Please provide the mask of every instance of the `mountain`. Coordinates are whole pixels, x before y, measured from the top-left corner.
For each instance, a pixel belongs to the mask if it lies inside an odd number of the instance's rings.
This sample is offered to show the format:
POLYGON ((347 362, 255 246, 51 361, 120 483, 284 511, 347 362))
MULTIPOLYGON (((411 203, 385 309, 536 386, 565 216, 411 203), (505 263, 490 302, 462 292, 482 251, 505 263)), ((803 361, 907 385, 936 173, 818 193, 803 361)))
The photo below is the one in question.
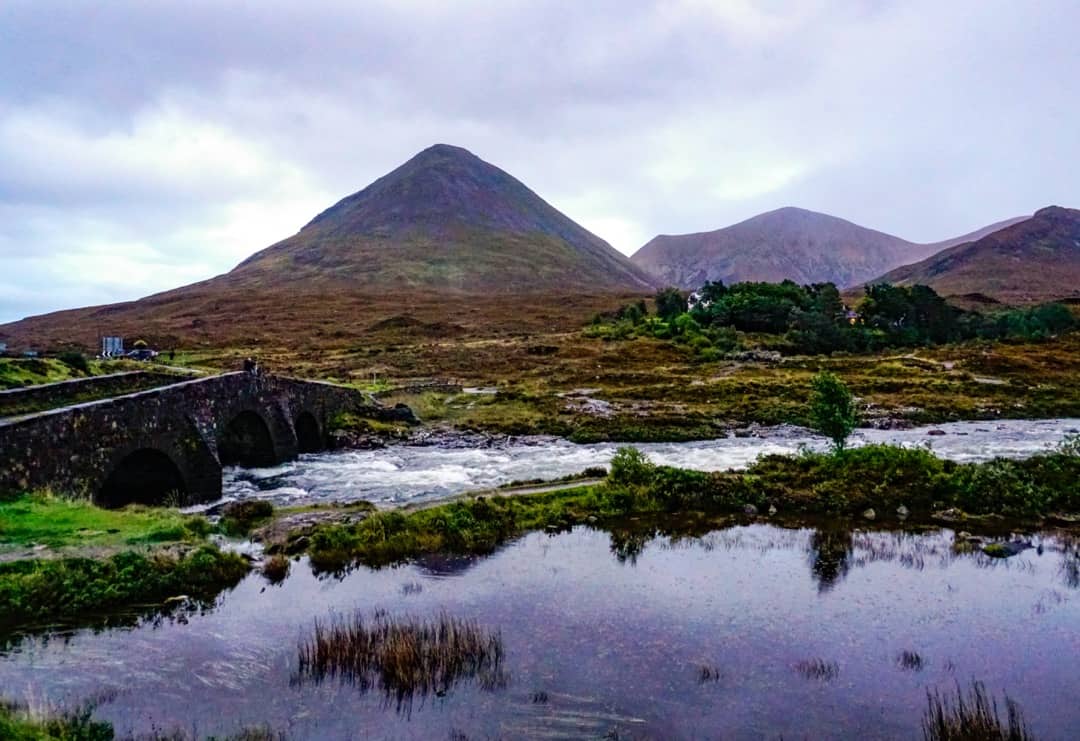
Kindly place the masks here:
POLYGON ((440 144, 428 148, 374 183, 323 211, 295 235, 250 257, 224 278, 231 286, 250 286, 302 282, 335 283, 374 289, 420 288, 443 292, 646 291, 656 288, 656 281, 608 244, 555 209, 514 177, 459 147, 440 144))
POLYGON ((1080 299, 1080 210, 1051 206, 1038 211, 1031 217, 977 239, 953 246, 920 262, 895 269, 870 282, 888 282, 901 285, 924 284, 947 296, 981 295, 1005 303, 1028 303, 1069 298, 1080 299))
POLYGON ((1009 220, 945 242, 928 244, 914 243, 828 215, 792 207, 785 207, 756 216, 732 226, 709 232, 673 236, 663 235, 654 238, 631 257, 633 262, 665 282, 688 289, 695 289, 708 280, 720 280, 724 282, 793 280, 798 283, 832 282, 841 287, 857 284, 898 266, 925 258, 956 243, 970 241, 1016 221, 1009 220))
POLYGON ((418 335, 439 336, 442 328, 506 335, 578 328, 590 315, 613 308, 623 298, 638 297, 659 287, 659 282, 598 237, 569 219, 512 176, 461 148, 436 144, 365 188, 323 211, 293 236, 260 251, 224 275, 131 302, 55 312, 0 326, 0 339, 16 347, 56 348, 71 343, 92 349, 106 333, 146 339, 159 346, 286 346, 318 352, 330 344, 352 342, 362 347, 371 332, 386 334, 385 320, 398 321, 403 341, 418 335))

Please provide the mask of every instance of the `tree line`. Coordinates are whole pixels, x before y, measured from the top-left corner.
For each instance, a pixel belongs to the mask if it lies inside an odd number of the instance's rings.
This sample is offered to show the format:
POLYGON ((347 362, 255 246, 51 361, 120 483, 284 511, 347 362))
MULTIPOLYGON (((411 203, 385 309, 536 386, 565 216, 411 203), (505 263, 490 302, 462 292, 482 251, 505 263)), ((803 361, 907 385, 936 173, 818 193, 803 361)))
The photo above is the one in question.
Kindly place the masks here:
POLYGON ((827 282, 801 286, 790 280, 780 283, 744 282, 727 285, 719 281, 708 282, 698 291, 688 295, 676 288, 666 288, 655 294, 655 315, 650 316, 645 300, 627 305, 610 315, 594 319, 594 334, 614 339, 643 335, 685 342, 707 355, 732 350, 738 343, 739 333, 773 336, 768 346, 789 353, 867 352, 886 348, 936 345, 973 339, 1044 339, 1075 328, 1079 321, 1068 307, 1056 303, 984 313, 964 310, 949 303, 927 285, 899 286, 884 283, 867 286, 863 296, 853 310, 845 306, 836 285, 827 282))

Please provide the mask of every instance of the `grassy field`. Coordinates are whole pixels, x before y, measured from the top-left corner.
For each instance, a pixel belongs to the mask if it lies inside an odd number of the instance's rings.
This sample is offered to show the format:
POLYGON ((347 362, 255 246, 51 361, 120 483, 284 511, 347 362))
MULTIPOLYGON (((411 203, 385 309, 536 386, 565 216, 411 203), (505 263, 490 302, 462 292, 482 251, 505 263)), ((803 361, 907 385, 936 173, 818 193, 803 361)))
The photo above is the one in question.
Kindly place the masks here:
POLYGON ((130 361, 87 361, 89 373, 55 358, 0 358, 0 390, 82 378, 92 375, 133 370, 142 366, 130 361))
MULTIPOLYGON (((1080 416, 1080 334, 1028 343, 972 343, 859 356, 807 356, 776 359, 741 356, 704 362, 692 348, 657 339, 607 340, 589 335, 590 318, 644 297, 630 294, 568 295, 376 295, 347 292, 264 292, 241 288, 231 293, 190 291, 183 302, 164 295, 134 305, 110 320, 119 334, 144 335, 157 349, 175 349, 174 364, 206 370, 234 370, 250 355, 271 372, 336 381, 379 393, 429 382, 497 388, 496 396, 410 391, 383 397, 413 405, 423 419, 496 433, 547 432, 585 440, 701 439, 750 423, 800 422, 811 375, 824 368, 835 372, 859 395, 868 421, 900 418, 920 423, 969 418, 1080 416)), ((26 325, 8 325, 9 335, 45 345, 62 341, 97 341, 78 334, 90 325, 78 320, 88 309, 26 325)))
POLYGON ((74 500, 38 493, 0 501, 0 552, 44 545, 52 552, 93 549, 115 551, 126 547, 202 541, 210 531, 210 524, 202 517, 183 515, 176 510, 133 506, 118 510, 102 509, 82 500, 74 500))

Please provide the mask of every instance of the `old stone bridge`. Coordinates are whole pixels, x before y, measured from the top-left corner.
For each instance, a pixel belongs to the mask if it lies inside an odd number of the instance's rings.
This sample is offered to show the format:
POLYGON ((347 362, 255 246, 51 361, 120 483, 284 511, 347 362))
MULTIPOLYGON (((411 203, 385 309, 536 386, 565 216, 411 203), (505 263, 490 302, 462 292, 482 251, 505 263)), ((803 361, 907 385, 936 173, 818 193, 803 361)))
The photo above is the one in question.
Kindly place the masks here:
POLYGON ((241 372, 185 381, 140 392, 0 421, 0 490, 23 491, 44 489, 89 498, 103 506, 115 507, 130 503, 174 503, 181 506, 218 499, 222 490, 222 466, 270 466, 327 447, 329 422, 339 412, 356 412, 377 416, 394 411, 377 407, 368 395, 337 385, 241 372))

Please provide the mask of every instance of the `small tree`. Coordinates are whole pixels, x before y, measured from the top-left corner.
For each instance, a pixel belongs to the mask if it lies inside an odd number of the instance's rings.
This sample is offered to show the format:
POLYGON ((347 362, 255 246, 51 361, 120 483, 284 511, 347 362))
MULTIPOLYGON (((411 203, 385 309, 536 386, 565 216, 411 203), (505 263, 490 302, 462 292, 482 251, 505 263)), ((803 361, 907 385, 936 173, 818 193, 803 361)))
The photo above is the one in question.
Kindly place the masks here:
POLYGON ((858 415, 852 393, 838 377, 828 372, 821 372, 812 379, 812 393, 810 405, 810 417, 812 428, 832 439, 836 453, 842 451, 845 447, 847 439, 858 424, 858 415))
POLYGON ((626 487, 638 487, 646 485, 651 481, 655 468, 644 453, 634 447, 621 447, 616 452, 612 459, 608 476, 608 481, 615 486, 626 487))
POLYGON ((668 287, 657 292, 655 299, 657 314, 665 320, 670 320, 686 312, 688 307, 686 296, 677 288, 673 287, 668 287))

